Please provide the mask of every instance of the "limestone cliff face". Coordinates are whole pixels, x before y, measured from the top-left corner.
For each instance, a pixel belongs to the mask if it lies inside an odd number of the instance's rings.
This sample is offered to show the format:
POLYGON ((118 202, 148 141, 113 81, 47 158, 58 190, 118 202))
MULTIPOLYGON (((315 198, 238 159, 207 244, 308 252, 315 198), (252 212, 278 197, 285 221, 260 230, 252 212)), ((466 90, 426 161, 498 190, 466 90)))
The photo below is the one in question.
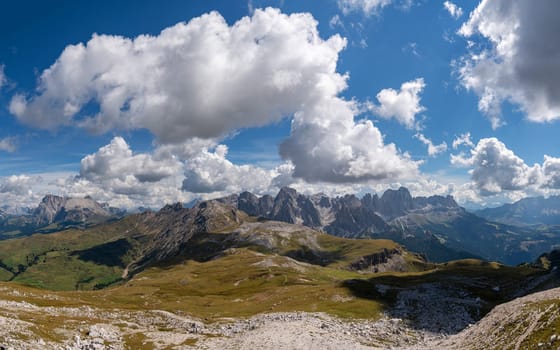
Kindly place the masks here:
POLYGON ((255 216, 259 216, 263 215, 268 216, 273 209, 274 201, 270 195, 266 195, 260 198, 253 194, 249 192, 244 192, 239 195, 237 203, 238 208, 243 211, 250 215, 255 216))
POLYGON ((42 222, 47 223, 53 222, 55 217, 63 206, 65 202, 65 198, 53 195, 46 195, 38 206, 33 212, 33 216, 35 216, 38 222, 42 222))
POLYGON ((102 222, 114 216, 114 214, 106 209, 99 203, 89 197, 81 198, 70 198, 51 195, 46 195, 36 209, 32 212, 32 216, 37 226, 43 226, 48 225, 54 222, 71 222, 80 223, 89 222, 93 223, 102 222))
POLYGON ((408 190, 401 186, 398 190, 394 190, 390 189, 384 192, 381 198, 381 209, 382 213, 386 218, 390 219, 401 216, 405 215, 408 211, 414 208, 413 198, 408 190))
POLYGON ((352 270, 377 272, 396 271, 407 271, 408 267, 402 251, 396 248, 394 249, 389 249, 385 248, 380 252, 379 252, 363 256, 351 263, 350 267, 352 270))

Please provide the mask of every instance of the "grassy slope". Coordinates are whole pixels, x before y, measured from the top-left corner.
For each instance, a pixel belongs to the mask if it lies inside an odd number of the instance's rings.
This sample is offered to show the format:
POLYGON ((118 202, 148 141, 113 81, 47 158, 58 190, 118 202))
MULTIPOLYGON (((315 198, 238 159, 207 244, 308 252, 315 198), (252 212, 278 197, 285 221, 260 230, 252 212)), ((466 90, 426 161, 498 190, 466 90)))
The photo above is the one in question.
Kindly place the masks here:
POLYGON ((123 286, 102 291, 106 298, 119 304, 137 308, 138 296, 147 292, 145 299, 151 307, 171 311, 182 311, 202 318, 213 319, 223 317, 243 317, 263 312, 282 311, 324 311, 341 316, 364 317, 376 317, 383 306, 378 302, 351 297, 349 291, 338 283, 343 279, 360 277, 359 273, 298 263, 289 258, 278 256, 265 256, 244 248, 232 250, 224 257, 202 263, 193 261, 167 267, 153 267, 141 273, 123 286))
MULTIPOLYGON (((91 307, 109 310, 139 311, 152 310, 166 310, 175 314, 193 316, 210 323, 231 317, 246 317, 265 312, 299 311, 324 312, 341 317, 375 319, 391 307, 393 294, 378 295, 375 291, 375 286, 381 284, 400 290, 423 283, 438 282, 462 287, 486 300, 492 301, 496 304, 504 301, 505 294, 497 294, 489 290, 487 282, 504 287, 501 293, 507 293, 523 283, 527 276, 538 275, 543 271, 527 267, 508 267, 493 263, 486 263, 474 260, 467 260, 449 263, 432 270, 403 273, 362 273, 339 268, 335 265, 324 267, 298 262, 290 258, 273 254, 262 254, 248 248, 227 249, 222 257, 202 262, 190 260, 170 265, 151 267, 139 273, 125 283, 97 291, 51 291, 39 290, 14 283, 0 283, 0 290, 8 288, 19 293, 3 293, 3 298, 27 302, 40 306, 71 307, 91 307)), ((54 317, 36 312, 28 321, 33 322, 33 332, 45 339, 62 340, 61 335, 55 330, 68 322, 75 322, 79 328, 81 320, 74 315, 70 320, 64 316, 54 317)), ((526 343, 530 344, 550 336, 551 329, 544 327, 539 327, 536 335, 527 338, 526 343)), ((132 348, 139 348, 143 339, 126 338, 126 342, 132 348)), ((88 319, 84 316, 84 322, 91 324, 104 320, 88 319)))
POLYGON ((86 230, 80 230, 72 229, 50 234, 36 234, 23 238, 0 241, 0 280, 6 281, 12 279, 18 282, 52 290, 90 289, 107 284, 120 278, 126 264, 132 257, 130 256, 138 244, 132 237, 136 232, 135 224, 130 220, 125 219, 116 223, 100 226, 86 230), (108 248, 103 250, 95 249, 102 246, 108 248), (125 241, 127 246, 122 246, 125 241))
MULTIPOLYGON (((106 289, 95 291, 41 292, 36 297, 28 297, 34 293, 20 293, 28 296, 15 298, 39 305, 68 306, 80 307, 88 305, 110 309, 143 310, 147 308, 165 310, 175 313, 191 315, 209 321, 215 321, 225 317, 244 317, 265 312, 298 311, 324 312, 343 317, 376 319, 393 302, 391 293, 382 296, 376 292, 374 286, 379 284, 388 285, 397 290, 435 281, 460 286, 487 300, 494 300, 496 304, 502 302, 504 294, 494 293, 481 283, 481 279, 487 279, 498 285, 504 286, 503 293, 507 293, 507 286, 513 289, 515 285, 523 282, 526 276, 540 273, 540 271, 526 267, 519 268, 475 261, 464 261, 441 266, 437 269, 422 272, 366 274, 335 268, 318 266, 297 262, 292 259, 277 255, 264 255, 246 248, 230 249, 220 258, 204 262, 190 261, 168 266, 152 267, 138 274, 126 283, 106 289), (44 294, 57 297, 45 300, 44 294)), ((27 290, 27 287, 10 284, 12 288, 27 290)))

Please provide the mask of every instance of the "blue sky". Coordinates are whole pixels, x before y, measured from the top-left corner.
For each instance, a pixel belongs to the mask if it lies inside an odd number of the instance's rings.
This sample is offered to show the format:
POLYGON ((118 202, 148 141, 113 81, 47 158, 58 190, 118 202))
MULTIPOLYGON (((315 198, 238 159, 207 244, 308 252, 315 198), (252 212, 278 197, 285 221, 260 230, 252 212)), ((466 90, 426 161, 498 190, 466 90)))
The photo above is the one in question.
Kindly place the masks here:
POLYGON ((555 37, 560 29, 554 18, 558 4, 551 0, 532 5, 522 1, 333 0, 323 1, 140 1, 128 2, 23 1, 4 4, 0 19, 0 200, 7 204, 32 206, 46 193, 74 196, 88 195, 120 207, 160 206, 168 202, 214 197, 244 190, 272 194, 285 184, 306 192, 348 193, 381 192, 386 188, 407 185, 414 195, 451 194, 462 204, 474 207, 509 202, 528 196, 557 194, 560 183, 559 125, 560 113, 560 48, 555 37))

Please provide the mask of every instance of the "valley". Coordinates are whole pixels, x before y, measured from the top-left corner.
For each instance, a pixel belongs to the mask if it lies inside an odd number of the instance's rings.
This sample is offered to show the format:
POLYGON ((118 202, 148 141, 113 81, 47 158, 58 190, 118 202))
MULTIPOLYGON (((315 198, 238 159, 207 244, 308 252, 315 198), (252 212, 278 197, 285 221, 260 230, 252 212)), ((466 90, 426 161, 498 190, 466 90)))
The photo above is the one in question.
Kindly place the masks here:
MULTIPOLYGON (((1 280, 0 321, 6 331, 0 332, 0 344, 6 348, 131 349, 206 349, 237 348, 291 349, 300 348, 351 349, 418 349, 479 347, 470 341, 491 330, 474 328, 490 317, 496 318, 497 306, 519 303, 519 298, 545 291, 536 304, 553 305, 560 297, 559 259, 554 251, 532 262, 514 267, 473 258, 434 263, 389 239, 348 238, 333 236, 304 225, 251 216, 225 200, 203 201, 190 209, 178 204, 168 205, 160 210, 128 215, 122 219, 86 228, 72 228, 52 233, 40 233, 0 242, 1 280)), ((511 339, 533 346, 555 335, 560 319, 556 309, 531 308, 529 302, 523 310, 497 321, 492 326, 507 330, 511 339), (536 319, 530 328, 507 328, 515 317, 536 319)))

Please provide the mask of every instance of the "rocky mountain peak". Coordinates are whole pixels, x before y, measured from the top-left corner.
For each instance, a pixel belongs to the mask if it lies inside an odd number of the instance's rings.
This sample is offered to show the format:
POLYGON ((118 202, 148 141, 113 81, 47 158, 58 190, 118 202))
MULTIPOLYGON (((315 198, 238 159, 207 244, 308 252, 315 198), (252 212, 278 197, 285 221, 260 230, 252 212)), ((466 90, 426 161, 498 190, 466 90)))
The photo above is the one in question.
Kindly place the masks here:
POLYGON ((38 207, 33 211, 33 215, 36 217, 39 222, 43 222, 48 223, 53 222, 55 217, 63 206, 66 200, 62 197, 54 195, 48 194, 42 200, 38 207))
POLYGON ((401 187, 397 190, 389 189, 385 191, 381 198, 381 211, 383 215, 389 218, 393 218, 405 215, 407 211, 411 210, 414 206, 412 197, 409 191, 405 187, 401 187))
POLYGON ((130 273, 134 273, 149 264, 171 258, 180 254, 186 243, 192 239, 196 234, 214 233, 236 229, 247 216, 234 207, 217 200, 203 201, 192 208, 184 208, 181 203, 165 206, 157 212, 150 212, 138 214, 151 237, 151 241, 145 246, 140 259, 132 263, 129 267, 130 273))
POLYGON ((287 187, 283 187, 279 192, 275 198, 272 209, 270 213, 270 218, 275 220, 280 221, 291 223, 302 223, 301 212, 301 207, 300 209, 297 202, 298 196, 297 190, 287 187))
POLYGON ((208 201, 200 203, 197 207, 194 208, 195 223, 199 226, 199 230, 205 232, 213 232, 222 230, 225 228, 229 228, 237 226, 241 221, 242 214, 234 207, 217 201, 208 201))
POLYGON ((239 195, 237 205, 238 208, 243 211, 250 215, 255 216, 265 216, 269 214, 272 209, 274 204, 274 200, 270 195, 266 195, 260 198, 253 194, 249 192, 245 191, 239 195))
POLYGON ((174 204, 168 204, 163 207, 160 211, 163 212, 176 212, 184 209, 183 204, 179 202, 178 202, 174 204))
MULTIPOLYGON (((234 207, 252 216, 295 224, 299 224, 338 236, 355 238, 366 237, 376 237, 388 238, 410 246, 434 259, 447 259, 451 257, 473 257, 458 248, 447 248, 438 237, 446 237, 450 241, 456 237, 465 240, 463 233, 472 225, 484 224, 472 217, 449 196, 413 197, 407 188, 389 189, 381 196, 369 193, 360 198, 353 194, 334 197, 321 193, 310 195, 299 193, 293 188, 283 187, 274 198, 269 195, 260 197, 249 192, 218 199, 222 203, 230 204, 234 207), (450 224, 454 230, 448 229, 450 224)), ((477 228, 473 232, 483 232, 477 228)))
POLYGON ((65 200, 65 198, 60 196, 49 194, 48 194, 44 196, 39 205, 39 207, 45 207, 49 209, 57 209, 64 204, 65 200))
POLYGON ((421 208, 429 206, 433 207, 448 208, 459 208, 459 206, 451 195, 443 196, 437 195, 427 197, 418 197, 414 198, 414 208, 421 208))
POLYGON ((378 212, 381 204, 380 199, 377 195, 377 194, 366 193, 362 198, 362 203, 366 208, 371 209, 378 212))
POLYGON ((276 197, 275 201, 278 200, 280 201, 283 200, 290 198, 294 199, 297 198, 298 194, 298 193, 295 189, 288 187, 282 187, 276 197))
POLYGON ((367 193, 361 199, 352 194, 332 198, 322 193, 311 195, 300 194, 295 189, 288 187, 283 187, 273 199, 270 195, 259 197, 252 193, 245 191, 238 195, 233 195, 216 200, 233 206, 252 216, 258 216, 284 222, 300 224, 339 235, 350 236, 389 230, 387 223, 395 218, 404 216, 418 209, 430 210, 438 208, 442 210, 449 208, 460 208, 451 196, 412 197, 408 189, 403 186, 396 190, 389 189, 380 197, 376 194, 367 193))
POLYGON ((388 189, 384 192, 381 198, 383 202, 398 200, 405 202, 410 202, 412 201, 412 197, 408 189, 404 187, 400 187, 398 190, 388 189))
POLYGON ((64 197, 48 194, 42 200, 32 214, 33 219, 38 226, 44 225, 48 225, 54 222, 74 222, 78 223, 87 222, 102 222, 113 216, 111 212, 90 197, 78 198, 64 197))

